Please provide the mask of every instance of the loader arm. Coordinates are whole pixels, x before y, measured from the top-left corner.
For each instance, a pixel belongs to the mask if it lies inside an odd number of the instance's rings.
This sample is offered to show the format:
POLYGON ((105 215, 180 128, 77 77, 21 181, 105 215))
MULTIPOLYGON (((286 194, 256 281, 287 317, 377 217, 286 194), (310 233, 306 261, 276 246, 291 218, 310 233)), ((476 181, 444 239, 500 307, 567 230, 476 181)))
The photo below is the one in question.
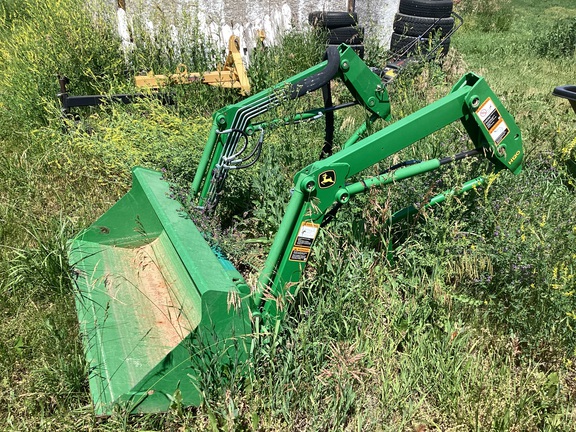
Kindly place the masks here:
MULTIPOLYGON (((216 204, 228 172, 253 165, 258 157, 265 130, 289 122, 314 119, 320 116, 326 117, 326 136, 321 158, 295 174, 292 197, 255 287, 251 287, 229 260, 206 240, 205 235, 183 211, 181 203, 171 198, 169 184, 159 172, 140 167, 134 167, 132 189, 111 208, 69 241, 69 263, 73 270, 77 312, 89 373, 90 390, 96 414, 110 414, 119 408, 131 412, 156 412, 169 410, 176 397, 181 397, 182 406, 201 405, 207 377, 217 370, 239 376, 247 373, 254 332, 258 333, 260 323, 269 328, 284 316, 286 298, 293 294, 309 259, 316 236, 323 221, 330 218, 337 207, 347 205, 356 194, 437 169, 441 166, 471 156, 486 156, 497 170, 507 169, 516 174, 520 172, 523 155, 520 132, 513 119, 482 79, 474 74, 466 74, 444 98, 361 140, 370 122, 389 117, 390 107, 386 90, 377 76, 368 69, 351 49, 343 45, 336 50, 329 50, 326 61, 288 80, 284 83, 217 112, 208 143, 192 186, 193 193, 199 205, 209 210, 216 204), (379 175, 361 178, 363 171, 457 120, 462 122, 474 147, 457 155, 392 167, 379 175), (370 112, 369 118, 343 145, 339 152, 331 154, 332 114, 339 106, 332 106, 329 81, 334 78, 342 79, 356 101, 370 112), (258 122, 257 117, 274 106, 321 88, 325 105, 290 117, 258 122), (260 137, 256 146, 248 144, 250 134, 260 137)), ((482 183, 481 176, 435 197, 424 205, 434 205, 453 193, 469 190, 482 183)), ((392 215, 390 224, 416 211, 414 206, 392 215)))
MULTIPOLYGON (((311 248, 319 228, 327 212, 334 203, 345 204, 354 195, 365 191, 372 187, 382 186, 437 169, 442 165, 474 155, 486 156, 498 170, 507 169, 516 174, 520 173, 523 154, 520 131, 513 119, 490 89, 483 79, 469 72, 456 84, 448 95, 434 103, 404 118, 325 159, 313 163, 296 174, 294 182, 294 191, 264 267, 260 275, 254 300, 256 305, 261 305, 265 292, 267 300, 263 306, 266 316, 279 319, 283 316, 284 299, 295 292, 295 283, 300 280, 311 252, 311 248), (457 120, 462 122, 474 146, 473 150, 451 157, 426 161, 408 166, 377 176, 350 183, 350 179, 368 168, 457 120)), ((463 185, 466 190, 483 182, 479 177, 463 185)), ((442 201, 442 195, 436 199, 442 201)))
POLYGON ((371 114, 368 124, 379 118, 389 118, 390 108, 388 94, 380 78, 369 69, 350 47, 342 44, 339 48, 331 47, 327 50, 325 61, 298 74, 275 86, 216 112, 213 116, 213 123, 208 140, 191 186, 192 196, 198 200, 198 207, 211 212, 216 205, 229 171, 249 167, 259 156, 265 130, 280 124, 287 124, 292 122, 314 120, 322 117, 326 117, 326 134, 322 157, 331 155, 334 110, 347 107, 356 103, 333 107, 330 89, 330 81, 337 78, 341 79, 357 102, 366 108, 371 114), (257 122, 259 116, 288 100, 298 98, 319 89, 323 91, 324 107, 310 110, 290 118, 278 119, 267 122, 257 122), (248 138, 253 135, 260 136, 259 142, 250 149, 248 145, 248 138))

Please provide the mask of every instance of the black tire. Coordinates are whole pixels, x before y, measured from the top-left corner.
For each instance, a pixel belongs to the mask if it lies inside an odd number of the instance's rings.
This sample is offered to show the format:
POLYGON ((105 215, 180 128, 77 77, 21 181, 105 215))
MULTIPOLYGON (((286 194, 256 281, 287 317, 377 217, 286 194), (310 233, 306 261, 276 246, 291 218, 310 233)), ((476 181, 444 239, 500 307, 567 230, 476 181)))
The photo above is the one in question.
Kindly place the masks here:
POLYGON ((442 18, 419 17, 397 13, 393 25, 393 30, 395 33, 409 36, 420 36, 427 37, 434 33, 438 33, 443 36, 451 32, 454 26, 454 17, 442 18))
POLYGON ((315 27, 321 27, 331 29, 342 27, 357 26, 357 14, 354 12, 350 13, 346 12, 330 12, 316 11, 309 14, 308 20, 311 25, 315 27))
POLYGON ((400 13, 413 16, 439 18, 449 17, 453 8, 453 4, 452 0, 400 0, 399 9, 400 13))
MULTIPOLYGON (((409 36, 393 33, 391 39, 390 50, 400 58, 404 58, 415 55, 428 55, 437 45, 437 43, 433 43, 429 38, 422 38, 411 36, 409 36)), ((450 44, 450 38, 446 38, 441 44, 441 46, 433 53, 441 57, 445 56, 448 52, 450 44)))
POLYGON ((357 45, 362 44, 364 37, 364 31, 363 27, 353 27, 342 27, 329 30, 328 35, 328 43, 335 45, 343 43, 350 45, 357 45))

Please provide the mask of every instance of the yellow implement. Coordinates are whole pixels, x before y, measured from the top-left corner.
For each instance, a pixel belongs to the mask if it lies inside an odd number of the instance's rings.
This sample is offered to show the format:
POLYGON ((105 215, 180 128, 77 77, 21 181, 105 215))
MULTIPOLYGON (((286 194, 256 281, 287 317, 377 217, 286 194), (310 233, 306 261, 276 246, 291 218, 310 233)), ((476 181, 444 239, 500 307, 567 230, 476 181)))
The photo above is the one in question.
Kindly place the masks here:
POLYGON ((232 35, 229 40, 229 52, 224 65, 219 67, 217 71, 207 72, 202 74, 195 72, 188 72, 186 66, 181 64, 176 68, 176 73, 169 76, 163 75, 155 75, 151 72, 146 75, 135 76, 135 86, 157 89, 168 84, 188 84, 199 80, 205 84, 227 88, 239 88, 242 95, 248 95, 250 92, 250 85, 240 51, 240 42, 239 37, 232 35))

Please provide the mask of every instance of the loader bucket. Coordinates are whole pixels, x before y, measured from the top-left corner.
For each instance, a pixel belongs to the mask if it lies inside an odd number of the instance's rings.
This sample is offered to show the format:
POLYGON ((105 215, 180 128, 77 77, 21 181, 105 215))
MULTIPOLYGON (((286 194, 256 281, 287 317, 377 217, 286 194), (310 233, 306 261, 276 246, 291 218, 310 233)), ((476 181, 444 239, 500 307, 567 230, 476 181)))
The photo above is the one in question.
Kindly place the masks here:
POLYGON ((213 372, 210 368, 226 368, 246 359, 251 326, 248 302, 249 288, 233 265, 210 247, 192 221, 182 213, 180 204, 169 197, 169 186, 157 172, 141 168, 134 168, 132 189, 106 213, 70 242, 70 259, 78 287, 76 306, 88 364, 90 389, 97 414, 110 414, 117 406, 130 412, 153 412, 166 411, 177 394, 183 405, 197 405, 202 402, 202 378, 213 372))

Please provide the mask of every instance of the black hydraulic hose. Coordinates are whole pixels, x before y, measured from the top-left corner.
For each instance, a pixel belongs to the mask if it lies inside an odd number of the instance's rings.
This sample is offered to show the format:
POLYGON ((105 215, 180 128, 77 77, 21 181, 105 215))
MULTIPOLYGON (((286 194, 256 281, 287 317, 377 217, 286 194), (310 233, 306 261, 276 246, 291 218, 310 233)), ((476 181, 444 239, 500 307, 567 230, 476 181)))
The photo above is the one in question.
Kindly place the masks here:
POLYGON ((479 149, 473 149, 471 150, 467 150, 452 156, 446 157, 439 159, 440 165, 445 165, 445 164, 461 160, 465 158, 481 154, 483 152, 479 149))
POLYGON ((219 135, 232 133, 236 134, 240 134, 244 139, 244 143, 242 147, 239 151, 237 150, 235 154, 232 155, 233 159, 239 156, 245 151, 248 146, 248 136, 246 132, 244 130, 236 128, 231 128, 226 130, 220 131, 217 130, 215 133, 219 135))
POLYGON ((379 175, 385 174, 394 170, 404 167, 417 164, 418 163, 423 162, 420 160, 407 160, 409 161, 404 161, 394 165, 388 168, 379 175))
POLYGON ((264 137, 264 129, 262 129, 260 137, 255 147, 252 151, 249 156, 244 159, 245 165, 235 167, 235 169, 243 169, 248 168, 254 165, 259 158, 261 154, 264 137))
POLYGON ((324 103, 325 125, 325 133, 324 144, 320 155, 320 159, 323 159, 332 155, 333 151, 334 129, 334 115, 332 95, 331 94, 330 81, 322 87, 324 103))
POLYGON ((290 98, 293 99, 300 97, 307 93, 314 91, 328 84, 338 71, 340 60, 340 54, 336 46, 329 46, 324 57, 329 61, 323 70, 309 77, 303 79, 297 83, 292 85, 292 89, 290 94, 290 98))
POLYGON ((336 216, 343 204, 339 202, 336 202, 332 208, 326 213, 322 221, 321 226, 322 227, 324 227, 330 223, 336 216))
POLYGON ((333 111, 336 111, 341 109, 346 108, 357 105, 359 105, 359 102, 357 101, 352 101, 354 102, 349 102, 343 103, 339 105, 329 107, 324 109, 322 112, 325 113, 333 111))

